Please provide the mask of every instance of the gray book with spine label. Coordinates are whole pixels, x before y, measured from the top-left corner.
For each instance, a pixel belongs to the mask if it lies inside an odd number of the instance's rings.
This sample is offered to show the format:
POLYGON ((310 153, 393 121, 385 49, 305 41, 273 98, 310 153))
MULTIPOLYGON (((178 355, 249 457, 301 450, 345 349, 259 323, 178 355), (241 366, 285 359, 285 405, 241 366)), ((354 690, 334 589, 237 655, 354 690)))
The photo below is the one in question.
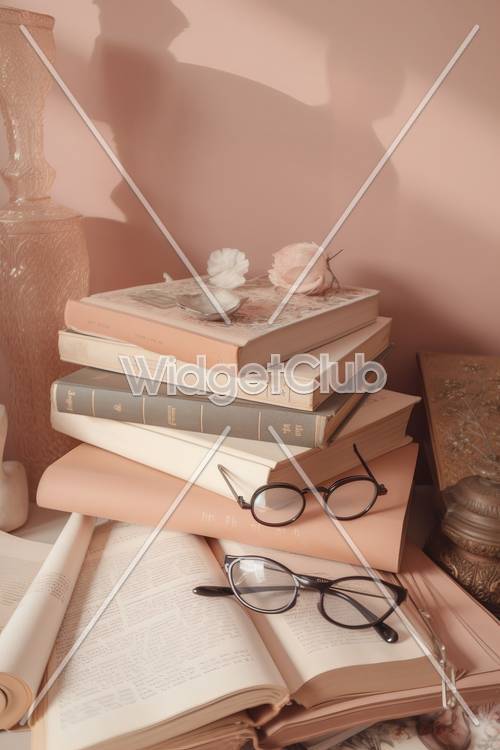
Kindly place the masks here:
POLYGON ((329 438, 358 402, 362 394, 333 394, 315 413, 237 399, 225 406, 215 404, 210 400, 209 395, 197 392, 169 395, 168 384, 148 381, 142 378, 134 378, 142 387, 141 395, 134 394, 125 375, 92 368, 83 368, 54 382, 53 386, 54 400, 58 411, 114 420, 209 434, 220 434, 228 424, 231 429, 231 436, 255 440, 272 441, 269 426, 274 428, 286 444, 310 447, 319 447, 327 443, 329 438))

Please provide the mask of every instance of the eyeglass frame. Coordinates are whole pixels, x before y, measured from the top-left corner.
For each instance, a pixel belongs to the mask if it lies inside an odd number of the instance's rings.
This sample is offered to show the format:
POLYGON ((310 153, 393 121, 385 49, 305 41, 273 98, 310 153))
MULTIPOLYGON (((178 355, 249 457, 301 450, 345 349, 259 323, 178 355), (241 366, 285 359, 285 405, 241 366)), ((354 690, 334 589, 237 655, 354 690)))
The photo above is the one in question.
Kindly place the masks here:
MULTIPOLYGON (((244 497, 238 494, 228 476, 229 472, 221 463, 216 466, 241 509, 250 510, 255 521, 265 526, 278 528, 294 523, 304 512, 306 505, 306 495, 311 491, 308 487, 301 489, 294 484, 281 482, 272 482, 261 486, 255 490, 249 502, 245 501, 244 497), (289 520, 278 523, 271 523, 261 520, 254 511, 255 502, 260 494, 267 490, 279 488, 293 490, 302 496, 302 508, 289 520)), ((341 486, 358 481, 369 481, 375 486, 376 492, 374 497, 362 511, 351 516, 339 516, 334 514, 335 518, 340 521, 354 520, 367 514, 373 507, 380 496, 385 495, 388 491, 384 484, 378 482, 368 464, 359 451, 357 445, 353 442, 353 449, 368 475, 352 475, 335 480, 332 484, 327 487, 320 485, 316 486, 316 490, 323 495, 323 500, 328 511, 333 514, 333 510, 328 507, 328 498, 341 486)))
MULTIPOLYGON (((327 614, 323 602, 325 593, 335 584, 347 580, 364 580, 374 582, 373 578, 369 576, 344 576, 337 579, 329 579, 321 577, 296 573, 282 563, 267 557, 256 555, 246 555, 240 556, 226 555, 224 559, 224 567, 230 586, 200 586, 193 589, 193 594, 209 597, 229 596, 233 594, 241 604, 252 611, 263 614, 281 614, 295 607, 300 593, 300 589, 315 590, 320 594, 320 601, 318 607, 320 614, 330 623, 343 628, 353 630, 365 629, 373 627, 380 637, 387 643, 395 643, 399 637, 397 632, 384 621, 406 600, 407 590, 400 585, 377 578, 377 582, 393 591, 395 595, 395 602, 384 615, 373 622, 359 625, 349 625, 338 622, 327 614), (243 560, 260 560, 279 567, 293 579, 295 584, 295 592, 292 601, 285 606, 274 610, 258 608, 245 601, 238 592, 232 577, 232 570, 235 564, 243 560)), ((332 594, 352 603, 352 597, 345 596, 345 592, 336 592, 332 594)), ((353 606, 359 610, 365 606, 357 602, 353 606)))

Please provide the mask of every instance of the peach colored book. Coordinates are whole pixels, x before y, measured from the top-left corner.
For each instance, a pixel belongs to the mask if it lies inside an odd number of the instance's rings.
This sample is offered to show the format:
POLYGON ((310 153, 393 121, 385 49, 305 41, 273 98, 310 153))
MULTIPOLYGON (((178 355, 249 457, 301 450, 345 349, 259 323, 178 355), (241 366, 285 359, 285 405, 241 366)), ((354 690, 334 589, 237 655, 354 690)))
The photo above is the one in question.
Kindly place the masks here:
POLYGON ((71 300, 66 304, 65 325, 72 330, 127 342, 161 354, 172 355, 185 362, 195 362, 197 355, 206 355, 208 367, 222 363, 240 366, 253 362, 267 364, 271 353, 280 353, 283 359, 302 351, 307 351, 373 323, 377 319, 379 291, 355 287, 346 287, 337 292, 331 290, 320 296, 294 295, 275 323, 269 325, 268 320, 282 299, 284 293, 271 285, 266 275, 248 282, 237 291, 243 301, 229 326, 221 321, 210 321, 197 319, 178 307, 175 299, 180 295, 199 294, 200 290, 193 278, 142 286, 96 294, 78 301, 71 300))
MULTIPOLYGON (((46 470, 39 485, 37 499, 38 505, 61 510, 71 510, 116 520, 147 525, 155 525, 184 486, 185 481, 92 446, 81 445, 62 457, 46 470)), ((194 485, 168 524, 170 529, 218 538, 227 538, 246 543, 351 563, 356 563, 350 548, 325 516, 319 505, 313 498, 309 498, 304 514, 295 524, 277 529, 258 524, 248 511, 244 511, 232 500, 194 485)), ((405 536, 407 507, 419 447, 413 443, 373 460, 370 464, 377 478, 388 487, 387 495, 379 497, 373 510, 364 517, 345 523, 346 529, 374 567, 391 571, 398 571, 405 536)), ((356 467, 345 474, 364 473, 362 467, 356 467)))

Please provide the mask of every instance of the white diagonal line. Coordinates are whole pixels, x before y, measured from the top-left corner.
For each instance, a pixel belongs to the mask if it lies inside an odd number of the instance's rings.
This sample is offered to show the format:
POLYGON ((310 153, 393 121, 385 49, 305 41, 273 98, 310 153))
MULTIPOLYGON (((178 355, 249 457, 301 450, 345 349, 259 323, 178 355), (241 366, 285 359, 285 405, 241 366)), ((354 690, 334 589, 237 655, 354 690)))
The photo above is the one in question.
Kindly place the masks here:
POLYGON ((283 299, 269 318, 268 323, 272 325, 298 288, 307 276, 319 258, 329 245, 392 155, 418 118, 467 48, 479 30, 479 25, 476 24, 465 38, 450 60, 441 72, 399 132, 391 144, 357 192, 340 217, 328 233, 314 255, 289 289, 283 299))
POLYGON ((138 186, 78 101, 61 77, 53 65, 25 25, 20 25, 20 30, 51 75, 115 167, 150 216, 157 227, 173 248, 179 258, 195 280, 201 290, 207 297, 227 325, 231 325, 231 321, 218 300, 210 289, 205 283, 191 262, 138 186))
POLYGON ((197 467, 154 529, 144 542, 93 616, 46 683, 19 724, 25 725, 39 704, 54 684, 103 614, 135 569, 177 509, 202 472, 215 455, 229 433, 231 428, 226 426, 206 455, 197 467))
MULTIPOLYGON (((342 537, 366 572, 372 579, 387 600, 392 604, 384 587, 380 582, 376 571, 371 567, 363 554, 343 526, 335 517, 328 507, 312 481, 273 427, 269 426, 269 431, 285 456, 291 463, 325 513, 342 537)), ((423 653, 427 657, 438 674, 472 721, 477 727, 479 723, 477 718, 462 697, 456 687, 446 674, 441 665, 411 622, 399 606, 394 611, 408 631, 423 653)))

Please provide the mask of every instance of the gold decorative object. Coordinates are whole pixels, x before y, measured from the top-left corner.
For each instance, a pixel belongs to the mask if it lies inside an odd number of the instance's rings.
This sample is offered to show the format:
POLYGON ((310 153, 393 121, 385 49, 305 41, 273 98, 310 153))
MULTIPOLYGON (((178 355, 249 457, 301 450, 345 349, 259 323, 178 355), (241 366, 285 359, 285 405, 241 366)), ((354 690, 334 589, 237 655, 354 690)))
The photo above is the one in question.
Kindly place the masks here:
POLYGON ((500 357, 425 352, 418 355, 424 390, 424 400, 428 418, 437 483, 441 490, 453 485, 463 477, 477 475, 500 480, 500 357))
POLYGON ((478 476, 471 476, 463 479, 443 492, 443 498, 447 509, 441 525, 442 540, 436 551, 438 560, 459 583, 494 614, 500 617, 500 482, 478 476))
POLYGON ((445 506, 440 532, 431 541, 430 554, 466 589, 493 612, 500 617, 500 357, 425 352, 418 355, 424 390, 424 400, 428 418, 435 477, 445 506))
POLYGON ((49 196, 55 173, 43 156, 43 115, 45 100, 51 84, 51 76, 21 33, 19 26, 25 24, 50 59, 54 59, 53 18, 47 15, 0 7, 0 109, 6 129, 9 158, 1 173, 9 188, 10 200, 0 212, 0 296, 2 307, 0 319, 0 350, 7 363, 9 378, 8 408, 13 436, 13 454, 27 469, 32 498, 39 478, 45 467, 72 446, 70 440, 51 430, 49 419, 49 389, 51 381, 64 374, 57 352, 57 331, 62 326, 64 305, 69 296, 79 298, 88 294, 88 258, 81 217, 72 211, 56 204, 49 196))

